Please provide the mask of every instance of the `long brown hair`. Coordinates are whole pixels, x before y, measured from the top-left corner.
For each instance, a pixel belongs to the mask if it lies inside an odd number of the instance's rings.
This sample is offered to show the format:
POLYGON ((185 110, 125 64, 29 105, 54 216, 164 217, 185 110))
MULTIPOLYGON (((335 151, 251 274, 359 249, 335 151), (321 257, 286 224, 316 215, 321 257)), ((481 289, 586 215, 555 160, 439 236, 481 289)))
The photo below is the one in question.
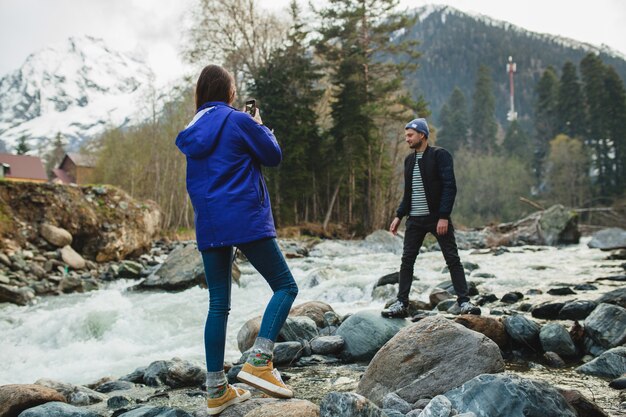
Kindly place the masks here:
POLYGON ((200 108, 204 104, 208 102, 215 101, 224 102, 229 104, 233 101, 235 92, 233 76, 226 70, 220 66, 216 65, 207 65, 202 71, 197 81, 195 98, 196 110, 200 108))

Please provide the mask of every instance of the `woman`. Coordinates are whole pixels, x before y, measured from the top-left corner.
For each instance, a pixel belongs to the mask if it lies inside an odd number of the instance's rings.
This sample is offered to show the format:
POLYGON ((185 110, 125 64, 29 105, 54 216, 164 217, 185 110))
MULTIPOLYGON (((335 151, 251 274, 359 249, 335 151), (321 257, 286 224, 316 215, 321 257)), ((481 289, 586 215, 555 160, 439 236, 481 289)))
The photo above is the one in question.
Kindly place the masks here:
POLYGON ((274 292, 264 313, 260 329, 251 354, 238 375, 238 379, 275 397, 291 398, 294 394, 283 382, 272 364, 274 343, 299 290, 275 240, 276 235, 267 189, 260 169, 260 165, 277 166, 282 158, 281 150, 272 132, 262 124, 258 109, 254 117, 232 107, 236 94, 233 76, 220 66, 210 65, 202 70, 196 86, 196 115, 187 127, 177 136, 176 145, 187 157, 187 189, 194 208, 197 244, 202 255, 209 292, 209 310, 205 327, 205 349, 207 369, 208 414, 218 414, 230 405, 249 399, 249 391, 229 386, 223 368, 227 321, 230 308, 231 278, 231 266, 233 258, 233 246, 237 246, 268 283, 274 292))

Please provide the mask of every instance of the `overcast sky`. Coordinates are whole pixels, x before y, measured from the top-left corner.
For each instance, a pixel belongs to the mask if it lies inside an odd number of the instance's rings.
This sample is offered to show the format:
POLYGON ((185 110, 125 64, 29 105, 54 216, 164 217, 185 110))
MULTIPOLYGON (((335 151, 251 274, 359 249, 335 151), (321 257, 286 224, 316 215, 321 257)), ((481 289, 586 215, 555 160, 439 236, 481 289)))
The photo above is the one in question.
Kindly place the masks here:
MULTIPOLYGON (((192 7, 197 0, 0 0, 0 77, 20 67, 28 55, 53 43, 62 42, 69 37, 86 34, 102 38, 113 48, 140 54, 152 68, 161 82, 177 78, 186 70, 179 56, 183 38, 184 28, 190 20, 192 7)), ((453 0, 413 1, 403 0, 403 6, 418 7, 428 3, 448 4, 464 11, 483 14, 498 19, 508 21, 529 30, 559 35, 597 45, 605 44, 626 56, 626 0, 596 0, 592 2, 579 0, 453 0)), ((289 0, 260 0, 261 4, 274 9, 285 7, 289 0)))

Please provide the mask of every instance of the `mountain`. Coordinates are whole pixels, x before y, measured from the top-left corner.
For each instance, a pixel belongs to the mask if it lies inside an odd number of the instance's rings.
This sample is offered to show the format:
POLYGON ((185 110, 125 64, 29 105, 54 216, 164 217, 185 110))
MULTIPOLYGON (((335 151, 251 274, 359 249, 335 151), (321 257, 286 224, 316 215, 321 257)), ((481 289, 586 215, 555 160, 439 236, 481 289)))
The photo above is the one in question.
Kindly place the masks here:
POLYGON ((597 53, 604 63, 613 66, 622 78, 626 80, 626 58, 621 54, 606 47, 599 47, 557 36, 532 32, 506 22, 495 20, 485 16, 468 14, 449 6, 429 5, 414 10, 417 20, 415 25, 398 35, 400 39, 407 38, 420 41, 417 49, 423 54, 418 61, 420 69, 407 75, 407 87, 417 96, 422 93, 433 113, 433 121, 439 122, 439 111, 456 86, 460 87, 470 104, 479 65, 489 66, 494 84, 494 94, 496 98, 496 115, 501 125, 507 127, 506 114, 509 109, 509 83, 506 65, 508 57, 512 56, 517 65, 517 72, 515 76, 515 107, 521 122, 527 125, 533 114, 535 85, 548 65, 552 65, 559 74, 564 63, 569 60, 578 66, 582 58, 589 52, 597 53))
POLYGON ((46 48, 29 56, 20 68, 0 79, 0 139, 12 149, 20 137, 25 136, 29 147, 35 153, 42 154, 49 147, 59 131, 68 143, 68 149, 76 149, 84 139, 92 137, 103 131, 108 126, 123 126, 145 119, 140 113, 143 108, 142 98, 147 97, 154 75, 146 64, 138 59, 111 49, 101 39, 86 36, 69 38, 66 42, 46 48))

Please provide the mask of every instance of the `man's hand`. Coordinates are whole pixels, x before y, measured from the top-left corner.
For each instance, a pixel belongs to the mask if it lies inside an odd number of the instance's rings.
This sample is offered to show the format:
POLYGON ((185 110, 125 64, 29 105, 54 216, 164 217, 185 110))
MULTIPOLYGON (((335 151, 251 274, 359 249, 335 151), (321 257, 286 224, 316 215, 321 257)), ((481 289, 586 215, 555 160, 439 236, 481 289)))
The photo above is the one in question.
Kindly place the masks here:
POLYGON ((448 233, 448 225, 449 223, 448 219, 439 219, 437 224, 436 231, 438 235, 442 236, 448 233))
POLYGON ((397 233, 397 231, 401 221, 401 219, 397 217, 395 217, 392 222, 390 226, 389 231, 394 235, 398 234, 397 233))

